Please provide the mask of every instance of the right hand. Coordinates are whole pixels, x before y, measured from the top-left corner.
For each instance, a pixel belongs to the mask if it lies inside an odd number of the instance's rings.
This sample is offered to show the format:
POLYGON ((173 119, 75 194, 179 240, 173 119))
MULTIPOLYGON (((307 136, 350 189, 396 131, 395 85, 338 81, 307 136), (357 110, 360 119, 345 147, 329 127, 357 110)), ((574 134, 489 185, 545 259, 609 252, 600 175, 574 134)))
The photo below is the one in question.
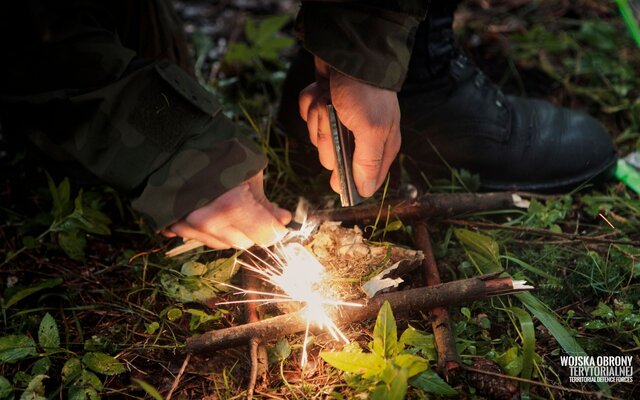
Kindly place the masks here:
POLYGON ((353 78, 334 69, 317 57, 315 57, 317 80, 302 91, 299 100, 300 114, 307 123, 311 142, 317 147, 321 164, 326 168, 333 171, 330 182, 333 190, 339 193, 339 184, 336 168, 336 162, 326 105, 331 101, 342 123, 353 133, 355 140, 355 148, 353 156, 353 176, 359 194, 363 197, 370 197, 383 184, 389 169, 399 150, 401 142, 400 127, 400 110, 396 93, 390 90, 379 88, 353 78))
POLYGON ((179 236, 185 239, 192 239, 197 240, 214 249, 224 249, 231 248, 246 249, 256 244, 264 246, 272 245, 283 237, 287 232, 285 225, 291 221, 291 213, 270 202, 265 196, 263 186, 263 173, 261 172, 252 178, 238 186, 226 192, 206 205, 193 211, 181 220, 168 227, 163 233, 169 237, 179 236))

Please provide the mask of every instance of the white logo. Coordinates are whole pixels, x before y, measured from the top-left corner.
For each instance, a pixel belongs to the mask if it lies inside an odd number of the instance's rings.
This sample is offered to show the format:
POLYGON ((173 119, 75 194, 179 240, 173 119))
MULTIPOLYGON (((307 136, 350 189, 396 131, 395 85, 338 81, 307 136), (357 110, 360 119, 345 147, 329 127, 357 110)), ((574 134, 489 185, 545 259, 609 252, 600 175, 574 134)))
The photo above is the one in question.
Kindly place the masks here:
POLYGON ((618 382, 633 383, 633 367, 632 362, 633 358, 629 356, 561 356, 561 365, 564 367, 569 367, 570 377, 570 382, 618 382))

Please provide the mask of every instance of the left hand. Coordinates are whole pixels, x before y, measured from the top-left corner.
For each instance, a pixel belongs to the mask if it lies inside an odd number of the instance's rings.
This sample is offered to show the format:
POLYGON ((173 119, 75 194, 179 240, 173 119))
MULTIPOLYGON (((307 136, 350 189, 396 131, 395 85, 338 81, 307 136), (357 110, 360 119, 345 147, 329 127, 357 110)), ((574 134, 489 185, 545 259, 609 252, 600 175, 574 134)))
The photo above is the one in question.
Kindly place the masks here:
POLYGON ((396 92, 376 87, 350 77, 335 70, 316 56, 317 81, 301 91, 299 102, 301 116, 307 123, 311 142, 317 147, 321 164, 326 168, 333 171, 330 182, 334 191, 339 192, 339 185, 334 151, 326 105, 331 101, 343 125, 353 133, 355 140, 355 147, 353 159, 353 173, 356 186, 360 195, 369 198, 383 184, 389 169, 399 150, 401 142, 400 129, 400 111, 396 92))

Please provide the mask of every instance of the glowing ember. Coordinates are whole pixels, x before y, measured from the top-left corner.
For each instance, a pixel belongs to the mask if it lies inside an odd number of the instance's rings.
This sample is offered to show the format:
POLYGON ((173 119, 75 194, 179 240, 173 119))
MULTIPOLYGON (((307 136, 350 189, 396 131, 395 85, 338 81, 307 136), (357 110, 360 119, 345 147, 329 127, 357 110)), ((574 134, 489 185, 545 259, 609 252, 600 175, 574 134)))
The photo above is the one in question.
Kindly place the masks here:
MULTIPOLYGON (((252 302, 257 302, 265 304, 279 302, 298 302, 304 305, 300 313, 306 321, 306 329, 304 339, 301 366, 305 365, 307 361, 307 349, 309 328, 311 324, 315 324, 322 329, 326 329, 335 340, 342 340, 346 343, 350 342, 330 317, 330 308, 337 306, 347 306, 360 307, 362 304, 339 301, 332 289, 321 283, 326 274, 324 266, 316 259, 312 253, 299 243, 293 242, 286 243, 277 244, 275 253, 265 249, 271 260, 263 260, 247 250, 258 262, 253 265, 240 260, 238 262, 246 268, 258 274, 261 278, 279 288, 285 293, 283 294, 247 290, 239 288, 240 293, 245 293, 257 294, 266 297, 261 299, 225 302, 221 304, 252 302)), ((299 235, 303 237, 309 235, 313 228, 304 229, 299 235)), ((289 236, 286 240, 292 240, 289 236)))

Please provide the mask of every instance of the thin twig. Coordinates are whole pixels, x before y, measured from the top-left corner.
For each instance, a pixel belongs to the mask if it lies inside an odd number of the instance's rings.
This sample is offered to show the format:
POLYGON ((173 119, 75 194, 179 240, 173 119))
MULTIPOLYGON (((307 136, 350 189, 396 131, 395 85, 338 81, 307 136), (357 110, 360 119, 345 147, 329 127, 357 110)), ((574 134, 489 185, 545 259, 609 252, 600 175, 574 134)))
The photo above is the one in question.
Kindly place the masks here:
POLYGON ((174 392, 177 388, 182 377, 190 360, 191 356, 191 354, 187 354, 180 369, 178 374, 175 379, 172 386, 165 399, 166 400, 170 400, 174 392))
MULTIPOLYGON (((430 312, 433 318, 432 327, 436 344, 438 359, 438 368, 447 380, 459 373, 460 363, 454 336, 452 332, 451 324, 448 309, 444 306, 439 306, 431 309, 430 312)), ((433 252, 431 240, 426 223, 423 220, 414 224, 415 233, 414 237, 417 248, 423 251, 424 255, 423 264, 423 278, 426 286, 432 286, 441 284, 440 276, 433 252)))
MULTIPOLYGON (((247 400, 251 400, 253 396, 259 375, 265 377, 267 364, 266 357, 266 349, 262 346, 260 337, 252 337, 249 342, 249 349, 251 364, 250 374, 247 389, 247 400)), ((243 275, 244 285, 248 291, 247 297, 251 300, 257 299, 257 294, 250 292, 258 289, 258 280, 255 274, 243 268, 243 275)), ((250 323, 258 322, 259 320, 256 303, 246 302, 247 321, 250 323)))
POLYGON ((471 226, 483 229, 497 229, 515 231, 535 235, 557 237, 573 241, 577 241, 597 243, 614 244, 618 244, 634 246, 640 246, 640 241, 631 240, 609 239, 605 237, 610 235, 613 233, 597 236, 586 236, 569 233, 559 232, 554 232, 543 229, 520 226, 511 226, 494 223, 477 221, 450 219, 446 219, 438 222, 460 226, 471 226))
POLYGON ((503 374, 479 369, 463 365, 462 364, 462 369, 467 371, 501 378, 506 379, 527 383, 548 388, 568 392, 577 393, 585 395, 590 395, 598 397, 603 397, 616 400, 623 400, 621 399, 607 394, 603 392, 586 391, 579 389, 568 388, 561 386, 553 385, 541 382, 523 378, 511 376, 503 374))

